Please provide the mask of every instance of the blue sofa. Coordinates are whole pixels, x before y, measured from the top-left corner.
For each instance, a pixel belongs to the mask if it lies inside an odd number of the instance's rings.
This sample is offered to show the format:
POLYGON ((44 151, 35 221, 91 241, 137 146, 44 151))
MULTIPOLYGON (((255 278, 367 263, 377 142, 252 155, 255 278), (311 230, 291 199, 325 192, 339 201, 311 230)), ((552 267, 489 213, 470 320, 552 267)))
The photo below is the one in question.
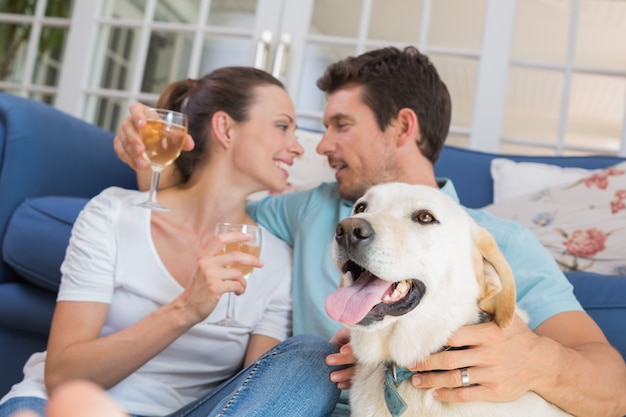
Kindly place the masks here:
MULTIPOLYGON (((32 352, 44 350, 60 277, 59 267, 64 255, 72 224, 86 200, 112 184, 129 188, 135 187, 134 173, 117 159, 112 148, 112 134, 37 102, 0 93, 0 241, 2 245, 2 261, 0 268, 0 396, 22 377, 22 365, 32 352)), ((624 277, 599 276, 578 272, 568 275, 582 304, 602 327, 612 343, 626 356, 626 332, 622 331, 626 318, 626 281, 624 277)), ((452 178, 457 186, 461 200, 467 207, 480 207, 492 202, 492 182, 490 174, 490 160, 498 155, 477 152, 446 146, 436 168, 438 175, 452 178)), ((608 157, 547 158, 508 156, 512 159, 544 162, 565 166, 596 168, 612 165, 622 160, 608 157)))
POLYGON ((0 264, 0 396, 7 392, 12 384, 22 379, 22 366, 31 353, 45 349, 60 276, 58 260, 63 259, 68 238, 66 234, 86 200, 110 185, 118 185, 131 188, 136 186, 134 172, 118 160, 113 151, 112 134, 39 102, 0 93, 0 240, 3 260, 0 264), (39 220, 51 215, 49 223, 39 220), (65 244, 55 244, 60 238, 65 244), (25 230, 31 232, 30 236, 23 234, 25 230))

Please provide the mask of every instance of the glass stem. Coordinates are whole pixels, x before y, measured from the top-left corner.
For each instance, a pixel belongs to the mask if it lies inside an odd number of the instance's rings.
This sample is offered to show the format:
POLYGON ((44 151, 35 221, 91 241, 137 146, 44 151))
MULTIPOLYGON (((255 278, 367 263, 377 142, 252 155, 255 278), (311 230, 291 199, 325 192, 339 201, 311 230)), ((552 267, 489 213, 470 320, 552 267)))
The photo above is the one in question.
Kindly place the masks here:
POLYGON ((229 292, 228 295, 227 302, 227 306, 226 319, 230 320, 234 319, 234 312, 235 302, 234 297, 232 292, 229 292))
POLYGON ((156 194, 158 187, 160 176, 160 170, 155 170, 153 169, 152 173, 150 189, 149 194, 149 201, 156 203, 156 194))

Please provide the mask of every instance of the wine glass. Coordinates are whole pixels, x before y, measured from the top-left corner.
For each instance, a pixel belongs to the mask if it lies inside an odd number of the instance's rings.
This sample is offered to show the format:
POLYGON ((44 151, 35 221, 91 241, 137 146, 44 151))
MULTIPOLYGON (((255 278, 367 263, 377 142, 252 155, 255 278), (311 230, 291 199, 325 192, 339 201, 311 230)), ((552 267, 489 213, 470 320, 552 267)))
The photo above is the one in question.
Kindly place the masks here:
POLYGON ((166 109, 151 108, 147 110, 146 117, 146 125, 138 130, 145 147, 144 156, 149 162, 152 172, 152 176, 148 200, 137 205, 159 211, 170 211, 158 203, 156 198, 160 175, 162 171, 166 166, 171 164, 181 153, 185 140, 187 134, 188 122, 187 116, 182 113, 166 109))
MULTIPOLYGON (((215 236, 224 233, 240 232, 245 234, 251 236, 250 240, 243 242, 238 242, 226 244, 222 250, 222 253, 232 252, 237 251, 253 255, 258 257, 261 249, 262 235, 260 227, 249 224, 223 223, 218 223, 215 232, 215 236)), ((231 291, 227 295, 227 306, 226 317, 216 322, 211 322, 210 324, 232 327, 248 328, 249 327, 237 321, 234 316, 234 308, 235 300, 231 291)), ((235 265, 242 273, 244 278, 247 279, 253 271, 254 267, 246 265, 235 265)))

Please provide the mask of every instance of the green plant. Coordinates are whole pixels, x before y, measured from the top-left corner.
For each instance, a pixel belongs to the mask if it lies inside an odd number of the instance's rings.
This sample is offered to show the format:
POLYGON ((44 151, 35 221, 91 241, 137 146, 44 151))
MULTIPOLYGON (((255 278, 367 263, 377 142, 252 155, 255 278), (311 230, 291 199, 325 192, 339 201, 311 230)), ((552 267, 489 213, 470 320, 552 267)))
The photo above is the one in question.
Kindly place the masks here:
MULTIPOLYGON (((0 25, 0 79, 6 79, 11 75, 14 69, 15 61, 21 48, 28 42, 31 34, 32 25, 29 23, 4 23, 0 25)), ((65 34, 65 29, 56 27, 43 27, 38 46, 38 52, 39 56, 51 51, 58 51, 62 48, 65 34)), ((0 13, 18 14, 25 15, 33 15, 38 0, 0 0, 0 13)), ((46 16, 53 17, 68 17, 72 4, 72 0, 48 0, 46 7, 46 16)))

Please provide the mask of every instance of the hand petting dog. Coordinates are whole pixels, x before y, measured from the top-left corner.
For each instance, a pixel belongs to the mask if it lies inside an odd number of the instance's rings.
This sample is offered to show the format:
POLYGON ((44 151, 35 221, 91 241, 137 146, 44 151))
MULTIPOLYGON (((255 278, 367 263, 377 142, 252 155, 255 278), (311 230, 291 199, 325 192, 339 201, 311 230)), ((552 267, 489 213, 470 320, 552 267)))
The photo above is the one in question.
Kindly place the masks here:
POLYGON ((482 417, 487 416, 526 417, 530 416, 563 417, 570 415, 533 392, 537 380, 545 380, 545 369, 529 369, 526 362, 534 355, 546 355, 538 336, 527 327, 527 314, 516 306, 515 282, 509 265, 489 232, 478 225, 458 203, 434 187, 394 183, 374 186, 354 204, 352 215, 337 224, 332 253, 334 262, 341 274, 339 288, 326 298, 326 311, 330 317, 346 325, 332 340, 340 347, 340 353, 327 357, 327 363, 333 365, 356 365, 332 373, 331 378, 343 389, 350 388, 350 404, 353 416, 361 417, 482 417))

